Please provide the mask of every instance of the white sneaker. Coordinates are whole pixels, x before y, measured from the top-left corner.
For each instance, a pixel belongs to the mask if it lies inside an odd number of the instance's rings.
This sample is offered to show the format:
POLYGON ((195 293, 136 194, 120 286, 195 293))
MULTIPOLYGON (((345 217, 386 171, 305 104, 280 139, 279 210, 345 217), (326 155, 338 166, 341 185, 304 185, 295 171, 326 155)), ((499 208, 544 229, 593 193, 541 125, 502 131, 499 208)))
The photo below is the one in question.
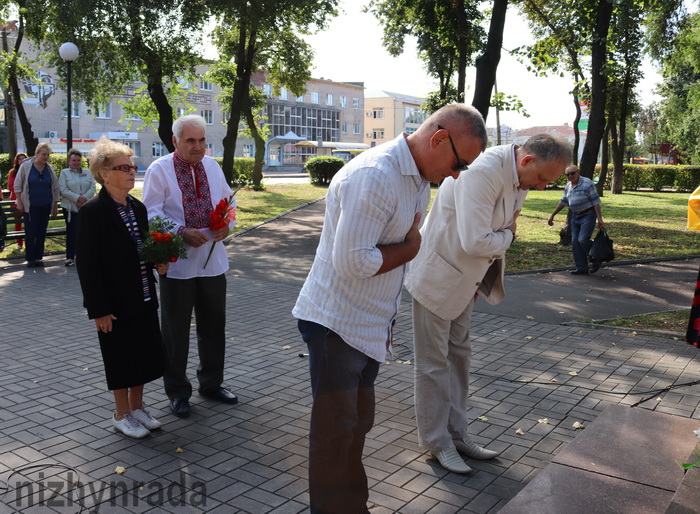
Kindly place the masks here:
POLYGON ((459 452, 463 453, 469 457, 480 460, 485 460, 494 458, 501 454, 499 452, 486 449, 479 446, 475 443, 466 435, 463 440, 453 440, 454 445, 459 452))
POLYGON ((130 412, 124 415, 122 420, 117 420, 113 415, 112 423, 115 430, 121 432, 125 435, 132 438, 137 438, 137 439, 145 437, 150 434, 150 431, 130 415, 130 412))
POLYGON ((450 448, 436 452, 430 452, 440 463, 446 470, 457 473, 468 473, 473 470, 464 462, 455 448, 450 448))
POLYGON ((132 410, 130 413, 132 417, 147 429, 152 430, 159 429, 162 425, 162 423, 151 415, 143 406, 141 409, 132 410))

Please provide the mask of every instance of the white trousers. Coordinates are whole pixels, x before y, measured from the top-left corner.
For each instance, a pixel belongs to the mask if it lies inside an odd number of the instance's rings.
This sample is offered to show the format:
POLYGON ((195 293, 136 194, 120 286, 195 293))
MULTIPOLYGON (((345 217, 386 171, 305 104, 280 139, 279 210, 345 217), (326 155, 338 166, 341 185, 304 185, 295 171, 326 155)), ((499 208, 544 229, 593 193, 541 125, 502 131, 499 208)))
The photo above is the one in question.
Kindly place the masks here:
POLYGON ((413 317, 415 380, 415 408, 420 448, 424 450, 437 452, 454 446, 452 439, 460 439, 466 436, 468 422, 466 417, 471 349, 469 338, 469 330, 474 301, 472 300, 462 314, 452 321, 443 320, 431 312, 414 299, 413 304, 413 317))

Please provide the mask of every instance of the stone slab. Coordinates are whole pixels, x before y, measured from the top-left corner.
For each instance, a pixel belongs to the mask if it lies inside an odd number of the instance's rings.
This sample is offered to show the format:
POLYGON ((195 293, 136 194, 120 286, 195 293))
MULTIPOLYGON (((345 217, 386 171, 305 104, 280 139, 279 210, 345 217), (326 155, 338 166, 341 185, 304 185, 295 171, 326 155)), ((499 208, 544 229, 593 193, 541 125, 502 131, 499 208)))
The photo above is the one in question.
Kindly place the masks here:
POLYGON ((559 454, 551 462, 676 492, 684 475, 684 471, 680 464, 688 459, 698 441, 693 433, 698 427, 698 420, 617 405, 610 405, 559 454))
POLYGON ((564 513, 569 514, 613 513, 618 514, 641 514, 664 513, 673 496, 672 492, 657 488, 554 463, 547 466, 542 472, 498 512, 500 514, 564 513))

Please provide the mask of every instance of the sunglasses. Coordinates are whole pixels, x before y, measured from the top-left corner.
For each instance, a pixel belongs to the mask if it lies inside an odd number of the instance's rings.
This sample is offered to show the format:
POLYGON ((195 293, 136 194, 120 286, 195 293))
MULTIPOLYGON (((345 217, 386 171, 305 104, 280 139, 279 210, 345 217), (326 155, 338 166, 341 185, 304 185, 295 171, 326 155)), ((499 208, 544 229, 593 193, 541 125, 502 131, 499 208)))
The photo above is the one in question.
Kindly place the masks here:
POLYGON ((121 171, 125 173, 129 173, 131 172, 136 173, 138 169, 139 168, 135 165, 129 165, 123 164, 125 165, 121 165, 113 167, 112 170, 117 170, 121 171))
POLYGON ((568 176, 573 176, 577 174, 579 172, 577 171, 573 172, 569 172, 565 174, 568 176))
MULTIPOLYGON (((448 138, 451 145, 452 150, 455 156, 457 161, 456 165, 452 167, 453 171, 467 171, 469 164, 463 162, 458 154, 455 145, 448 131, 448 138)), ((438 124, 438 130, 446 130, 445 128, 438 124)))

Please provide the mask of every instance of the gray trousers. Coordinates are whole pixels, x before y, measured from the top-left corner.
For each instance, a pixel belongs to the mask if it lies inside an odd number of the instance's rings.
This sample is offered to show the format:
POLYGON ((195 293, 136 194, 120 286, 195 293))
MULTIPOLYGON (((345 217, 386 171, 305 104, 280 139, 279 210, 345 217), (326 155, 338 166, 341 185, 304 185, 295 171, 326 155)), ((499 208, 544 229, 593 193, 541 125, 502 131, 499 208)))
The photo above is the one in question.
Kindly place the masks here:
POLYGON ((454 446, 453 439, 460 439, 467 435, 467 400, 469 388, 469 372, 471 352, 471 344, 469 340, 469 330, 474 301, 473 299, 462 314, 452 321, 443 320, 431 312, 414 299, 413 304, 413 323, 415 362, 415 408, 420 448, 424 450, 437 452, 454 446))
POLYGON ((190 330, 193 308, 195 314, 199 364, 197 371, 200 392, 212 391, 221 386, 223 379, 225 348, 225 317, 226 281, 225 274, 213 277, 198 277, 190 279, 175 279, 160 277, 161 330, 167 357, 164 376, 165 389, 167 397, 189 399, 192 393, 192 385, 186 373, 189 352, 190 330))

